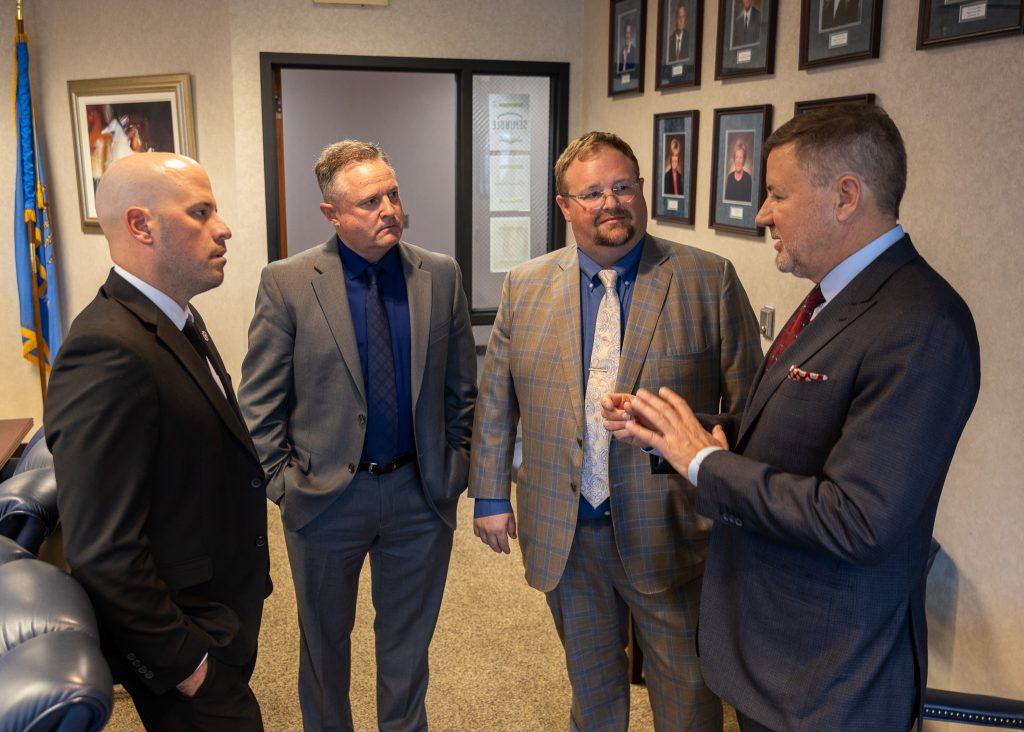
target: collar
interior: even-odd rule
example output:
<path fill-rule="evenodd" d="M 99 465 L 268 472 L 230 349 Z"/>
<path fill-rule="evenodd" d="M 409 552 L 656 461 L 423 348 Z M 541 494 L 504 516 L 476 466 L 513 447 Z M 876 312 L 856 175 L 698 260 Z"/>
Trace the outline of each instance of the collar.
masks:
<path fill-rule="evenodd" d="M 819 284 L 826 304 L 842 291 L 854 278 L 891 246 L 904 237 L 904 231 L 901 225 L 897 225 L 851 255 L 831 270 L 822 280 Z"/>
<path fill-rule="evenodd" d="M 643 244 L 647 236 L 643 236 L 629 251 L 609 268 L 616 270 L 619 282 L 632 282 L 636 279 L 643 250 Z M 596 280 L 599 272 L 604 268 L 598 264 L 577 246 L 577 253 L 581 272 L 591 281 Z"/>
<path fill-rule="evenodd" d="M 347 279 L 352 280 L 362 277 L 363 273 L 371 263 L 346 245 L 338 238 L 338 247 L 344 273 Z M 398 244 L 390 248 L 376 264 L 387 274 L 392 274 L 396 272 L 401 272 L 401 261 L 398 251 Z"/>
<path fill-rule="evenodd" d="M 115 272 L 138 290 L 169 318 L 176 328 L 180 330 L 184 327 L 186 321 L 193 319 L 190 310 L 183 308 L 169 296 L 138 277 L 115 264 L 113 268 Z"/>

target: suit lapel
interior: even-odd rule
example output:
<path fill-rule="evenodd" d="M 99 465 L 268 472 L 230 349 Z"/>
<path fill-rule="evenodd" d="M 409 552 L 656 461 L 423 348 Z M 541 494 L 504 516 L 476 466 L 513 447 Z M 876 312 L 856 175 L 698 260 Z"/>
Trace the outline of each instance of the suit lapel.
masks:
<path fill-rule="evenodd" d="M 108 294 L 128 309 L 154 332 L 156 337 L 181 364 L 228 428 L 244 447 L 256 458 L 256 454 L 251 439 L 234 398 L 230 381 L 216 348 L 212 347 L 214 366 L 224 388 L 224 394 L 218 387 L 205 360 L 196 351 L 186 337 L 150 299 L 112 271 L 104 287 Z M 193 308 L 198 327 L 205 330 L 205 324 Z"/>
<path fill-rule="evenodd" d="M 648 236 L 645 242 L 632 297 L 622 345 L 617 381 L 617 391 L 631 393 L 636 390 L 641 369 L 660 317 L 672 278 L 671 271 L 661 266 L 667 256 L 655 237 Z"/>
<path fill-rule="evenodd" d="M 790 365 L 801 366 L 839 335 L 842 331 L 876 304 L 878 291 L 896 270 L 918 256 L 908 235 L 885 251 L 852 280 L 811 322 L 771 369 L 764 370 L 764 363 L 749 397 L 739 431 L 738 441 L 742 440 L 772 395 L 787 378 Z"/>
<path fill-rule="evenodd" d="M 422 268 L 422 261 L 418 255 L 406 246 L 399 242 L 399 249 L 407 291 L 410 325 L 411 400 L 413 412 L 415 413 L 424 373 L 431 327 L 432 277 L 430 272 Z"/>
<path fill-rule="evenodd" d="M 337 236 L 335 236 L 321 246 L 320 254 L 315 263 L 311 284 L 352 383 L 365 403 L 366 394 L 357 342 L 346 290 L 345 280 L 338 248 Z"/>
<path fill-rule="evenodd" d="M 551 285 L 554 332 L 552 336 L 559 344 L 561 354 L 562 382 L 568 385 L 572 411 L 576 418 L 579 430 L 583 430 L 584 422 L 582 363 L 582 338 L 580 306 L 580 277 L 577 250 L 576 246 L 569 246 L 557 261 L 559 271 Z"/>

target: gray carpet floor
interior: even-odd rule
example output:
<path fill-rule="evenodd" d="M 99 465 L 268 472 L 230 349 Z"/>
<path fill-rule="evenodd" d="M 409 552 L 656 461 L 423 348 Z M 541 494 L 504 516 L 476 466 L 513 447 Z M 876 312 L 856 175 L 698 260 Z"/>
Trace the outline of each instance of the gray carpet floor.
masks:
<path fill-rule="evenodd" d="M 430 728 L 438 732 L 556 732 L 567 729 L 570 692 L 562 652 L 543 594 L 527 586 L 517 543 L 511 555 L 496 555 L 472 535 L 472 500 L 460 501 L 459 521 L 443 606 L 431 650 L 431 675 L 427 701 Z M 298 635 L 294 596 L 278 511 L 269 505 L 272 572 L 275 589 L 265 608 L 257 666 L 252 681 L 268 732 L 296 732 L 302 729 L 297 697 Z M 373 617 L 367 564 L 361 579 L 357 618 L 353 636 L 353 674 L 351 692 L 355 730 L 376 730 Z M 119 689 L 107 732 L 135 732 L 142 727 L 126 694 Z M 654 730 L 645 687 L 632 686 L 630 732 Z M 726 732 L 737 730 L 730 710 L 726 710 Z"/>

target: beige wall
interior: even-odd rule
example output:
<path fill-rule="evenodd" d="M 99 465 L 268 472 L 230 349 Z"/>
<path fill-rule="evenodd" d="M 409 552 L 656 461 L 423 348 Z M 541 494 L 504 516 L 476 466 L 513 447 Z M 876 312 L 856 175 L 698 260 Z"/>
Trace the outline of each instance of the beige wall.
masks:
<path fill-rule="evenodd" d="M 34 90 L 53 201 L 65 311 L 68 320 L 90 300 L 110 265 L 103 238 L 81 233 L 67 96 L 68 79 L 183 72 L 193 74 L 200 160 L 209 168 L 223 215 L 233 228 L 226 285 L 197 299 L 233 372 L 238 372 L 259 271 L 266 259 L 258 55 L 259 51 L 571 61 L 571 135 L 596 127 L 615 131 L 635 145 L 645 175 L 650 175 L 653 113 L 699 109 L 701 116 L 695 227 L 653 224 L 652 232 L 718 252 L 735 261 L 755 308 L 772 303 L 783 321 L 808 288 L 806 282 L 776 274 L 766 241 L 716 234 L 706 227 L 713 111 L 717 107 L 773 103 L 775 127 L 790 117 L 793 101 L 873 91 L 904 131 L 910 156 L 910 179 L 902 220 L 921 251 L 959 289 L 973 309 L 982 341 L 983 385 L 978 407 L 957 453 L 940 510 L 936 534 L 950 556 L 939 560 L 930 594 L 932 685 L 1024 697 L 1024 616 L 1016 608 L 1024 594 L 1024 506 L 1018 488 L 1024 469 L 1024 452 L 1018 446 L 1024 391 L 1015 388 L 1024 348 L 1016 323 L 1022 237 L 1015 194 L 1024 188 L 1024 105 L 1019 94 L 1024 73 L 1024 39 L 1017 37 L 915 52 L 916 1 L 886 2 L 880 59 L 805 72 L 797 71 L 798 2 L 783 4 L 775 75 L 726 83 L 713 81 L 716 2 L 706 1 L 702 87 L 658 94 L 650 67 L 643 97 L 606 98 L 607 0 L 392 0 L 389 8 L 318 6 L 306 0 L 258 4 L 244 0 L 113 1 L 29 0 L 27 14 Z M 0 417 L 41 416 L 37 373 L 20 356 L 12 241 L 0 236 L 0 368 L 4 385 Z M 0 148 L 0 231 L 12 232 L 13 150 Z M 656 0 L 648 0 L 648 63 L 654 59 Z M 0 136 L 12 140 L 11 115 L 0 115 Z M 11 53 L 0 54 L 0 78 L 10 79 Z M 2 0 L 0 18 L 14 17 L 14 0 Z"/>
<path fill-rule="evenodd" d="M 908 190 L 902 208 L 902 223 L 923 255 L 959 290 L 974 312 L 982 347 L 983 385 L 978 405 L 962 439 L 942 499 L 935 534 L 949 556 L 939 558 L 929 591 L 931 685 L 1024 698 L 1024 614 L 1018 609 L 1024 598 L 1024 502 L 1021 489 L 1024 453 L 1020 446 L 1024 393 L 1020 386 L 1020 365 L 1024 357 L 1018 311 L 1024 256 L 1019 196 L 1024 187 L 1024 102 L 1020 91 L 1024 73 L 1024 38 L 1018 36 L 916 52 L 917 1 L 885 2 L 880 59 L 798 72 L 799 3 L 781 3 L 775 75 L 725 83 L 713 80 L 718 2 L 706 2 L 701 88 L 660 93 L 654 90 L 656 0 L 648 1 L 647 68 L 644 96 L 607 98 L 608 3 L 603 0 L 585 0 L 584 57 L 600 61 L 585 66 L 583 129 L 612 129 L 634 145 L 644 177 L 652 175 L 652 114 L 697 109 L 700 117 L 695 226 L 652 224 L 655 234 L 712 250 L 733 260 L 756 310 L 766 303 L 776 306 L 778 328 L 810 288 L 810 283 L 775 271 L 772 249 L 765 240 L 718 234 L 707 227 L 714 108 L 773 103 L 775 128 L 791 118 L 794 101 L 873 92 L 902 129 L 909 155 Z"/>

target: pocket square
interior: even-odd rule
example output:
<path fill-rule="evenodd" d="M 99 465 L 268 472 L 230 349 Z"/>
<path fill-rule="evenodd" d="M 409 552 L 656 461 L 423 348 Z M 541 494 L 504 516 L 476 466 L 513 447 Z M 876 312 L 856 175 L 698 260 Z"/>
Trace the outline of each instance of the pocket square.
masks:
<path fill-rule="evenodd" d="M 795 365 L 791 365 L 787 375 L 788 379 L 796 381 L 827 381 L 828 377 L 826 374 L 802 370 Z"/>

